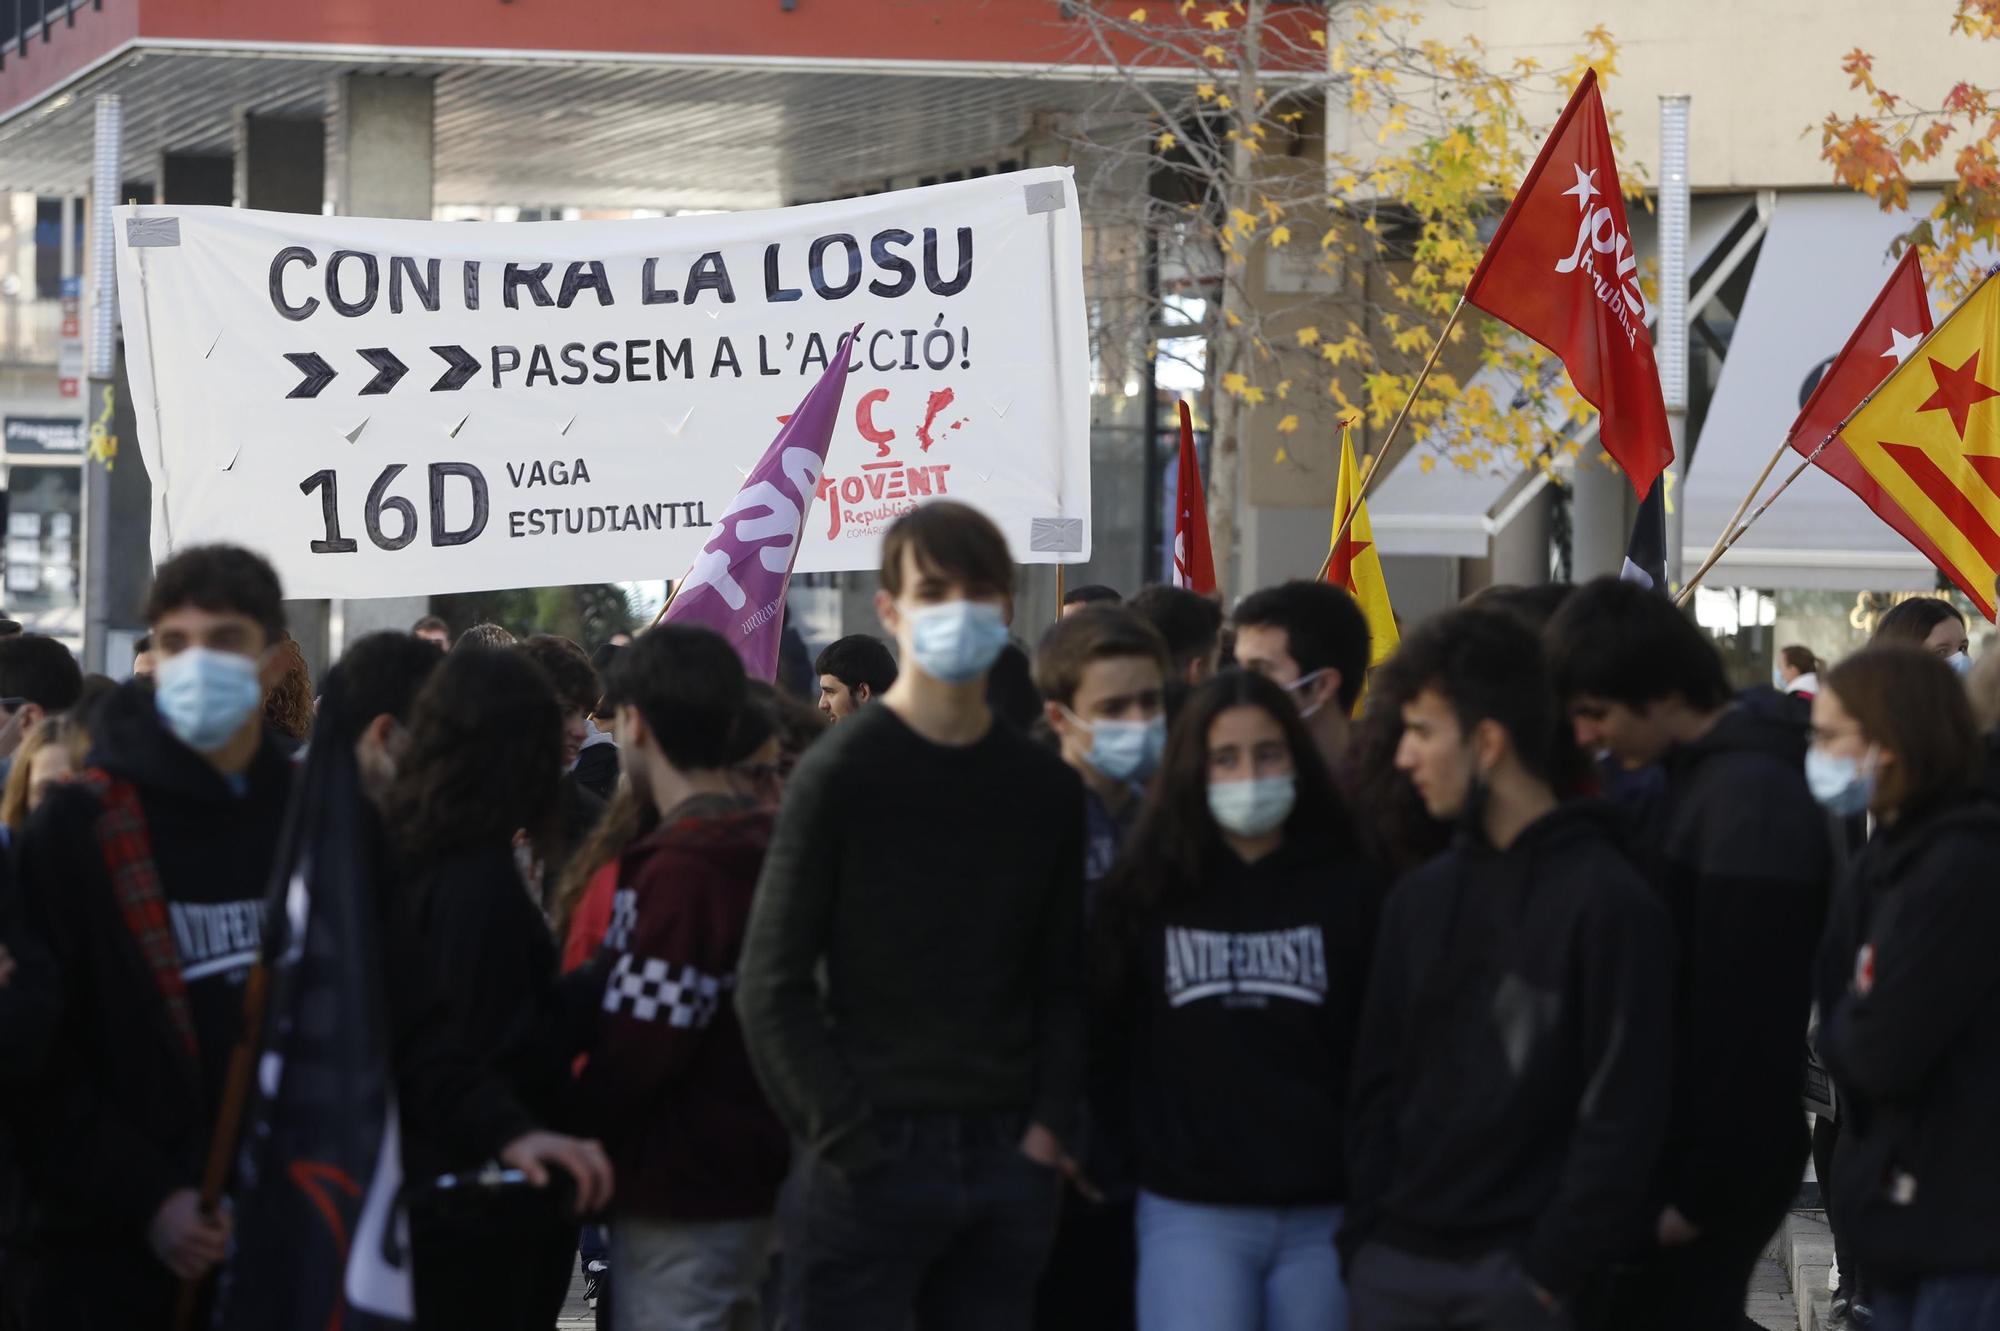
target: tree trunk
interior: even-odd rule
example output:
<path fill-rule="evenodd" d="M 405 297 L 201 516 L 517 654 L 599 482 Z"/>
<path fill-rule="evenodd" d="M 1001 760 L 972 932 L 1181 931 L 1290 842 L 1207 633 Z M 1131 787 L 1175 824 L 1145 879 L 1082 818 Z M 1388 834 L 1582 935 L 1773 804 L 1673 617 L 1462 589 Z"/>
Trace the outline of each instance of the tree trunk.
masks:
<path fill-rule="evenodd" d="M 1241 565 L 1237 550 L 1239 513 L 1242 499 L 1242 435 L 1247 411 L 1243 402 L 1220 388 L 1226 374 L 1253 369 L 1247 330 L 1254 326 L 1248 298 L 1247 259 L 1256 237 L 1244 235 L 1224 256 L 1220 311 L 1214 314 L 1209 347 L 1208 384 L 1213 410 L 1208 512 L 1219 594 L 1227 605 L 1236 587 Z M 1240 212 L 1253 213 L 1254 158 L 1249 128 L 1257 123 L 1261 35 L 1268 0 L 1249 0 L 1238 54 L 1233 113 L 1239 132 L 1231 147 L 1229 178 L 1220 182 L 1225 226 Z"/>

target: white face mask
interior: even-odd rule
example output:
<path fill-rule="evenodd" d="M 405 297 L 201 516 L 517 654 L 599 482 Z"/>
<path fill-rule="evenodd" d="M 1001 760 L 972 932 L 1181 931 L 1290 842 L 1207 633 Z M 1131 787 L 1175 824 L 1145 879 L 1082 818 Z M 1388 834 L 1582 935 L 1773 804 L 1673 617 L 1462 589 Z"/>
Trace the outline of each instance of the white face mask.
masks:
<path fill-rule="evenodd" d="M 1946 658 L 1946 664 L 1952 668 L 1958 675 L 1963 676 L 1968 674 L 1972 666 L 1972 660 L 1968 652 L 1962 650 Z"/>
<path fill-rule="evenodd" d="M 1295 776 L 1286 775 L 1208 784 L 1208 802 L 1211 814 L 1223 829 L 1242 837 L 1260 837 L 1281 826 L 1292 813 L 1296 800 Z"/>

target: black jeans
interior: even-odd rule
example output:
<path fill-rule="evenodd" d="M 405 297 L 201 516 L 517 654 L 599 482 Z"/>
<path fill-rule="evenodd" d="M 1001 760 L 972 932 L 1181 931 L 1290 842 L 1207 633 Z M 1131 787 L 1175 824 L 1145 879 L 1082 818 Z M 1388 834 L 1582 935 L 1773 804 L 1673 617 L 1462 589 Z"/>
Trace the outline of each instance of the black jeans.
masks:
<path fill-rule="evenodd" d="M 873 1125 L 889 1160 L 852 1178 L 801 1148 L 779 1201 L 785 1331 L 1026 1331 L 1033 1319 L 1036 1288 L 1053 1236 L 1062 1181 L 1056 1171 L 1031 1161 L 1018 1150 L 1024 1120 L 1013 1114 L 887 1114 Z"/>

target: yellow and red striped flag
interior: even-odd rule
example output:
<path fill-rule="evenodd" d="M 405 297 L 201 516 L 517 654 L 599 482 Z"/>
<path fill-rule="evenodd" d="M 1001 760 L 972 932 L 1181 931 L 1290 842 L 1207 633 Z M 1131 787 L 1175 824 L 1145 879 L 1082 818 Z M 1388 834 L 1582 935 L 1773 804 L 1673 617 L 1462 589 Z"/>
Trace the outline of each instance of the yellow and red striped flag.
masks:
<path fill-rule="evenodd" d="M 2000 570 L 2000 284 L 1989 277 L 1939 326 L 1920 352 L 1910 355 L 1851 419 L 1841 434 L 1853 456 L 1936 548 L 1932 560 L 1993 620 L 1995 577 Z"/>
<path fill-rule="evenodd" d="M 1399 635 L 1365 501 L 1359 499 L 1359 473 L 1352 443 L 1352 422 L 1344 422 L 1332 530 L 1337 535 L 1345 524 L 1348 530 L 1333 549 L 1325 580 L 1350 592 L 1364 613 L 1369 626 L 1371 645 L 1370 667 L 1383 661 L 1398 647 Z M 1355 512 L 1351 524 L 1347 522 L 1349 511 Z"/>

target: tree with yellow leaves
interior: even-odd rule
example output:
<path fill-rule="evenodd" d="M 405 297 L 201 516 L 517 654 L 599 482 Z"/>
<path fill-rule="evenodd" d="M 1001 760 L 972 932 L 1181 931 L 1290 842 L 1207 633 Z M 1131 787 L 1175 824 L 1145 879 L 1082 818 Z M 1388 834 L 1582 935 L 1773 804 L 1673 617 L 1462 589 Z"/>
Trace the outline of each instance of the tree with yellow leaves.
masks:
<path fill-rule="evenodd" d="M 1965 80 L 1954 82 L 1931 106 L 1890 91 L 1876 81 L 1872 55 L 1856 48 L 1842 60 L 1852 88 L 1866 94 L 1867 110 L 1847 115 L 1831 111 L 1821 125 L 1822 153 L 1839 182 L 1875 198 L 1885 211 L 1907 208 L 1912 178 L 1943 181 L 1939 202 L 1894 245 L 1898 254 L 1912 243 L 1924 248 L 1927 276 L 1948 301 L 1964 296 L 1983 273 L 1980 257 L 2000 245 L 2000 89 Z M 1951 33 L 1979 43 L 2000 40 L 2000 0 L 1959 0 L 1949 21 Z"/>
<path fill-rule="evenodd" d="M 1150 356 L 1162 341 L 1201 335 L 1211 431 L 1208 511 L 1220 579 L 1228 586 L 1247 440 L 1275 433 L 1279 460 L 1331 485 L 1335 420 L 1346 414 L 1381 432 L 1415 387 L 1419 368 L 1483 254 L 1484 238 L 1512 197 L 1556 113 L 1586 69 L 1615 73 L 1615 45 L 1601 28 L 1582 35 L 1575 57 L 1550 70 L 1527 58 L 1498 69 L 1476 41 L 1430 36 L 1421 5 L 1209 0 L 1135 6 L 1128 0 L 1062 0 L 1061 21 L 1087 47 L 1073 55 L 1116 70 L 1104 100 L 1075 129 L 1086 220 L 1098 232 L 1127 226 L 1157 260 L 1157 288 L 1148 291 L 1136 334 L 1102 310 L 1096 324 L 1100 355 L 1122 338 Z M 1463 468 L 1547 466 L 1577 453 L 1576 428 L 1593 414 L 1543 350 L 1488 319 L 1464 318 L 1410 413 L 1426 470 L 1441 459 Z M 1198 307 L 1200 327 L 1175 326 L 1177 313 Z M 1325 445 L 1298 441 L 1303 416 Z M 1129 257 L 1130 249 L 1100 243 L 1098 254 Z"/>

